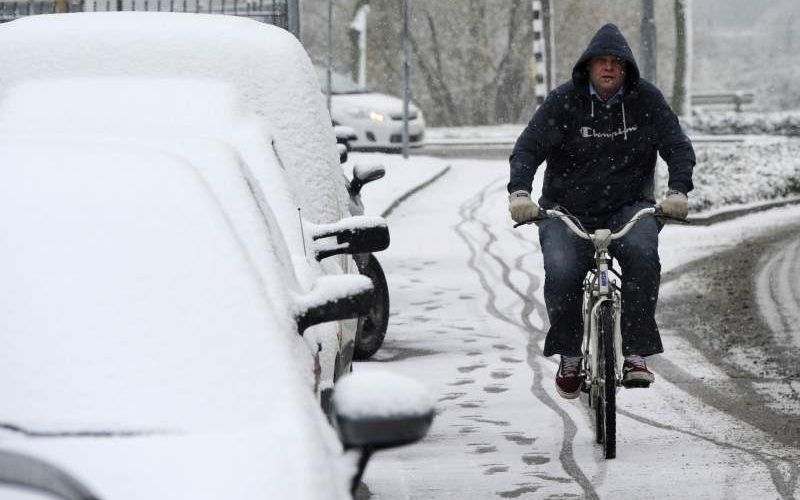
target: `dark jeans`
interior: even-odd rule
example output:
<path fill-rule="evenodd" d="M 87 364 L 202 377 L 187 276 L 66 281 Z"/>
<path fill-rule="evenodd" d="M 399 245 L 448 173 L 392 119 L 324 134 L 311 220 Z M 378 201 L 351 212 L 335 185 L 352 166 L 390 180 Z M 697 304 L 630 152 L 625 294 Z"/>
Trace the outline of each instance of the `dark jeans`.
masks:
<path fill-rule="evenodd" d="M 545 276 L 544 295 L 550 326 L 545 342 L 544 356 L 557 354 L 579 357 L 583 333 L 582 316 L 582 284 L 587 272 L 593 265 L 594 248 L 591 243 L 578 237 L 561 220 L 550 219 L 540 222 L 539 235 L 544 260 Z M 634 354 L 644 356 L 660 353 L 663 349 L 655 319 L 655 313 L 659 289 L 661 268 L 658 253 L 658 234 L 662 226 L 654 217 L 645 217 L 639 220 L 626 236 L 613 242 L 609 247 L 610 254 L 618 262 L 622 272 L 622 305 L 621 326 L 624 355 Z M 613 231 L 617 231 L 640 209 L 653 206 L 649 203 L 643 202 L 623 208 L 611 216 L 604 225 Z"/>

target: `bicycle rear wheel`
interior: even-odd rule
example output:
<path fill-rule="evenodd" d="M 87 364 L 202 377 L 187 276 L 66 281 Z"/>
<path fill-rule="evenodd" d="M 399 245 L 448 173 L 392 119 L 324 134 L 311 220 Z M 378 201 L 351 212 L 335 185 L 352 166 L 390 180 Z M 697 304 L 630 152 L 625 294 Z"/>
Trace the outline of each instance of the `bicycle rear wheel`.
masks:
<path fill-rule="evenodd" d="M 599 308 L 598 327 L 598 363 L 600 388 L 598 386 L 598 403 L 595 408 L 595 417 L 598 442 L 602 442 L 604 449 L 604 457 L 609 460 L 616 457 L 616 404 L 615 400 L 616 392 L 615 355 L 613 340 L 614 317 L 613 304 L 605 301 Z"/>

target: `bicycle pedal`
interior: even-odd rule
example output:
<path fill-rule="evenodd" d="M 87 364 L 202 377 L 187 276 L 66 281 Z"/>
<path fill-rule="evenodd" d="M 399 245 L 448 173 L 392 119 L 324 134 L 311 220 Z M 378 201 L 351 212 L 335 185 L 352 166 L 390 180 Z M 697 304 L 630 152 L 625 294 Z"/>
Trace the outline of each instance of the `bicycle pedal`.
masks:
<path fill-rule="evenodd" d="M 650 382 L 641 380 L 632 380 L 630 381 L 624 382 L 622 383 L 623 387 L 628 388 L 648 388 L 651 384 Z"/>

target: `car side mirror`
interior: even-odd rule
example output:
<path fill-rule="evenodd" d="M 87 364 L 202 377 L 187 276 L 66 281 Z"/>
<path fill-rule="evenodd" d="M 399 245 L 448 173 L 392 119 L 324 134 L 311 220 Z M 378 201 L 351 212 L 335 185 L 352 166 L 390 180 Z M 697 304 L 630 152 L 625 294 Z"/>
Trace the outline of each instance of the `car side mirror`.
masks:
<path fill-rule="evenodd" d="M 433 420 L 435 412 L 434 403 L 428 392 L 422 384 L 405 376 L 374 370 L 362 372 L 355 372 L 343 378 L 337 383 L 333 396 L 333 422 L 345 449 L 358 449 L 362 452 L 358 470 L 351 486 L 353 494 L 359 483 L 370 457 L 375 451 L 410 444 L 420 440 L 427 434 Z"/>
<path fill-rule="evenodd" d="M 354 129 L 350 127 L 342 125 L 334 125 L 334 132 L 336 137 L 337 143 L 344 144 L 350 150 L 349 142 L 358 139 Z"/>
<path fill-rule="evenodd" d="M 373 181 L 384 177 L 386 172 L 384 166 L 379 164 L 371 164 L 363 165 L 359 164 L 354 166 L 353 171 L 353 178 L 350 187 L 351 191 L 355 193 L 359 193 L 361 188 L 366 184 Z"/>
<path fill-rule="evenodd" d="M 325 276 L 318 278 L 311 291 L 303 295 L 296 297 L 296 313 L 295 318 L 299 332 L 301 336 L 307 328 L 314 325 L 334 321 L 359 317 L 368 313 L 374 302 L 374 290 L 371 280 L 366 276 L 346 274 L 347 275 Z"/>
<path fill-rule="evenodd" d="M 388 248 L 390 241 L 388 228 L 386 222 L 382 217 L 360 216 L 353 216 L 341 220 L 333 224 L 315 225 L 311 227 L 312 238 L 315 242 L 315 257 L 319 261 L 331 256 L 345 253 L 352 254 L 377 252 Z M 324 241 L 317 241 L 336 237 L 335 243 Z"/>

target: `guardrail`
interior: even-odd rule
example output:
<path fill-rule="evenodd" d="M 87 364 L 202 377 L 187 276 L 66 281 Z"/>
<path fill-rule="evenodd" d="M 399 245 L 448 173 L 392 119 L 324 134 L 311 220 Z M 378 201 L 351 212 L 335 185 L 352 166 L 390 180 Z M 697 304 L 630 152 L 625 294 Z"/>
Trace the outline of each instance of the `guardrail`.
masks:
<path fill-rule="evenodd" d="M 692 94 L 691 99 L 692 105 L 734 105 L 737 112 L 740 112 L 742 105 L 751 103 L 755 100 L 752 92 L 734 91 L 732 92 L 702 93 Z"/>

